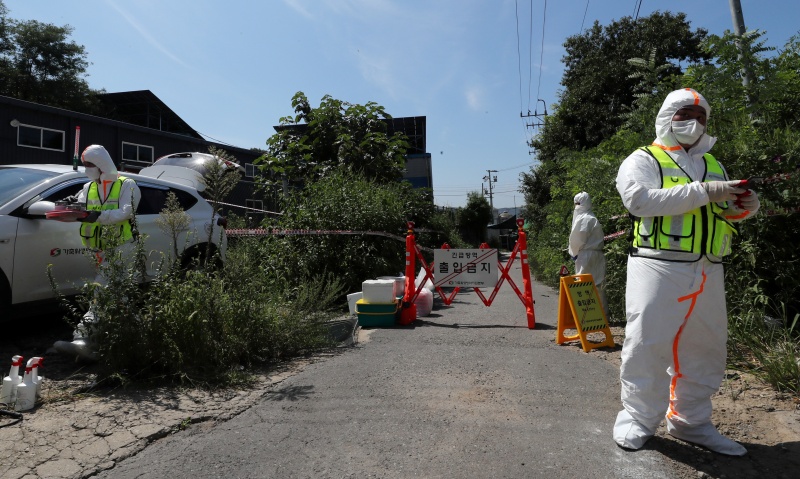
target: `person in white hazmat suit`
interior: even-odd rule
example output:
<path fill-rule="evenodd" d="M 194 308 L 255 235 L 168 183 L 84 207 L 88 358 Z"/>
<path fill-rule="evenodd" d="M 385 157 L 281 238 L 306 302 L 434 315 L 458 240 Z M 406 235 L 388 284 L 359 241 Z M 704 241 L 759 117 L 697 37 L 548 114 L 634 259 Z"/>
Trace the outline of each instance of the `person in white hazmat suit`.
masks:
<path fill-rule="evenodd" d="M 616 185 L 625 206 L 633 218 L 633 240 L 627 264 L 626 315 L 627 321 L 620 373 L 623 410 L 618 414 L 613 431 L 614 441 L 625 449 L 639 449 L 654 434 L 662 419 L 666 418 L 667 432 L 674 437 L 726 455 L 740 456 L 748 452 L 742 445 L 721 435 L 711 422 L 712 408 L 711 396 L 719 390 L 726 363 L 727 318 L 722 259 L 730 252 L 735 223 L 755 215 L 760 205 L 756 193 L 739 187 L 740 180 L 730 181 L 723 166 L 707 153 L 717 140 L 706 133 L 706 125 L 711 111 L 708 102 L 698 92 L 687 88 L 668 94 L 656 118 L 656 139 L 651 146 L 638 149 L 625 159 L 618 172 Z"/>
<path fill-rule="evenodd" d="M 94 282 L 103 287 L 108 283 L 99 266 L 110 252 L 105 249 L 103 233 L 104 229 L 110 230 L 111 236 L 119 236 L 120 245 L 116 247 L 125 259 L 130 257 L 135 249 L 133 244 L 135 232 L 132 222 L 136 208 L 141 198 L 140 189 L 132 179 L 121 176 L 107 150 L 102 145 L 89 145 L 82 154 L 81 158 L 86 174 L 90 181 L 86 183 L 78 195 L 67 200 L 83 205 L 88 212 L 87 216 L 78 220 L 81 224 L 79 231 L 84 245 L 95 254 L 98 265 L 98 272 Z M 91 306 L 73 333 L 73 341 L 56 341 L 53 346 L 58 352 L 88 360 L 96 360 L 96 354 L 90 340 L 92 324 L 96 320 Z"/>
<path fill-rule="evenodd" d="M 607 319 L 608 313 L 605 291 L 606 259 L 603 252 L 604 236 L 601 225 L 593 213 L 590 195 L 586 192 L 581 192 L 574 196 L 574 209 L 569 242 L 568 252 L 575 262 L 575 274 L 591 274 L 598 292 Z"/>

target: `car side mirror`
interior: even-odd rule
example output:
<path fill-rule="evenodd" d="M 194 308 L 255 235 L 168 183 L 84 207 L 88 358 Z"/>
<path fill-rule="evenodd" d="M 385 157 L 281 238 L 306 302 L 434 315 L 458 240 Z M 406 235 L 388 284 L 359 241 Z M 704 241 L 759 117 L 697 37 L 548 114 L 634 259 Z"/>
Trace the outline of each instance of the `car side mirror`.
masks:
<path fill-rule="evenodd" d="M 47 212 L 55 210 L 56 206 L 54 202 L 48 201 L 37 201 L 30 206 L 27 210 L 27 214 L 35 216 L 44 216 Z"/>

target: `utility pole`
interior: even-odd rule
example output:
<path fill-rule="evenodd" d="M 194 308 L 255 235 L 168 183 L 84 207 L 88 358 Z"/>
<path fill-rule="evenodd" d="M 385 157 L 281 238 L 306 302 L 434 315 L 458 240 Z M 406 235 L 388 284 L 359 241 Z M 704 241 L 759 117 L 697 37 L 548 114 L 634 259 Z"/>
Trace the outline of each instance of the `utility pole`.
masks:
<path fill-rule="evenodd" d="M 534 113 L 531 113 L 529 109 L 527 114 L 520 113 L 520 118 L 528 118 L 532 117 L 535 118 L 534 123 L 526 123 L 526 127 L 535 129 L 544 126 L 545 119 L 548 115 L 546 104 L 543 99 L 538 99 L 536 105 Z M 540 101 L 543 105 L 544 110 L 543 113 L 538 112 L 538 104 Z M 531 150 L 529 150 L 529 155 L 535 153 Z"/>
<path fill-rule="evenodd" d="M 486 170 L 488 174 L 482 179 L 488 182 L 489 186 L 488 194 L 489 198 L 492 217 L 492 222 L 496 223 L 494 212 L 493 201 L 493 189 L 492 184 L 497 181 L 497 176 L 492 176 L 492 173 L 496 173 L 498 170 Z"/>
<path fill-rule="evenodd" d="M 745 89 L 746 99 L 749 107 L 754 103 L 750 95 L 750 84 L 753 78 L 749 63 L 749 51 L 745 51 L 748 46 L 745 42 L 741 40 L 746 31 L 741 4 L 740 0 L 729 0 L 729 2 L 735 35 L 740 38 L 737 42 L 739 50 L 738 58 L 743 63 L 742 82 Z"/>

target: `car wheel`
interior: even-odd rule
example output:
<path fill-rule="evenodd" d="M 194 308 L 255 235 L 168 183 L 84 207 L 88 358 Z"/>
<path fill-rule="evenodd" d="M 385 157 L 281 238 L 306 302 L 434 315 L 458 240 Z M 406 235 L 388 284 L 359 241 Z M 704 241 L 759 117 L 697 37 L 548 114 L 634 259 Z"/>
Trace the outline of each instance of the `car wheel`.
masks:
<path fill-rule="evenodd" d="M 10 285 L 5 275 L 0 271 L 0 311 L 11 311 L 11 300 L 12 296 L 11 289 Z"/>
<path fill-rule="evenodd" d="M 210 254 L 216 268 L 221 268 L 223 264 L 217 253 L 217 247 L 213 243 L 209 249 L 208 243 L 203 243 L 192 246 L 183 253 L 181 261 L 181 267 L 184 269 L 196 269 L 206 265 L 208 261 L 207 255 L 210 249 Z"/>

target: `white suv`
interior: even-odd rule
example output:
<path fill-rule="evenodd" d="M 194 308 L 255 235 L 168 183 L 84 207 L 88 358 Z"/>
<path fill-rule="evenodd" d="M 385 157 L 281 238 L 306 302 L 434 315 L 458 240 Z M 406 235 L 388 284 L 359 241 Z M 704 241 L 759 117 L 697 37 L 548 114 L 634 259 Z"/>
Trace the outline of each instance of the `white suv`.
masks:
<path fill-rule="evenodd" d="M 81 223 L 47 220 L 44 213 L 53 207 L 51 203 L 77 194 L 88 180 L 81 166 L 77 171 L 66 165 L 13 165 L 0 167 L 0 321 L 24 315 L 32 306 L 54 301 L 55 297 L 47 276 L 48 265 L 52 265 L 53 276 L 64 296 L 76 294 L 88 278 L 94 278 L 95 274 L 78 232 Z M 208 246 L 209 230 L 213 252 L 219 251 L 223 259 L 228 241 L 220 218 L 215 218 L 210 204 L 192 186 L 138 174 L 122 173 L 127 177 L 134 179 L 141 191 L 141 200 L 137 208 L 137 228 L 145 239 L 145 251 L 149 253 L 148 274 L 153 275 L 162 258 L 170 259 L 172 252 L 172 238 L 160 230 L 155 221 L 165 205 L 168 193 L 172 192 L 191 219 L 189 229 L 179 234 L 178 245 L 184 262 L 205 254 Z M 174 168 L 188 172 L 185 168 Z M 178 170 L 174 175 L 181 176 Z"/>

